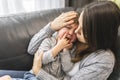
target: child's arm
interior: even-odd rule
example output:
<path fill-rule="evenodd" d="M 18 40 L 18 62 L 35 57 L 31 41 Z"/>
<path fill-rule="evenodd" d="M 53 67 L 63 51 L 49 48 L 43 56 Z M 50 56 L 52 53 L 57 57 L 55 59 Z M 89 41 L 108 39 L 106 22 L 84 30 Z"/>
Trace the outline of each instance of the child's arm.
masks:
<path fill-rule="evenodd" d="M 66 45 L 65 43 L 67 43 L 67 41 L 63 39 L 58 42 L 57 43 L 53 48 L 52 45 L 53 44 L 55 43 L 55 39 L 51 38 L 45 38 L 47 39 L 43 40 L 38 50 L 38 52 L 44 51 L 42 52 L 44 52 L 42 60 L 43 65 L 44 64 L 49 64 L 47 63 L 51 62 L 55 60 L 55 58 L 60 51 L 64 48 L 64 44 Z M 64 40 L 66 42 L 64 43 L 63 43 Z M 63 44 L 61 44 L 62 42 Z"/>
<path fill-rule="evenodd" d="M 40 46 L 38 52 L 40 52 L 42 50 L 44 52 L 42 60 L 43 64 L 46 64 L 55 60 L 54 58 L 58 55 L 58 53 L 68 45 L 69 40 L 68 40 L 64 37 L 66 37 L 66 33 L 61 39 L 58 39 L 57 43 L 52 49 L 52 44 L 56 42 L 53 41 L 56 41 L 51 38 L 47 38 L 44 40 L 43 41 Z"/>
<path fill-rule="evenodd" d="M 63 52 L 62 53 L 60 53 L 60 56 L 61 56 L 61 64 L 62 64 L 62 68 L 65 73 L 68 73 L 73 67 L 74 66 L 74 63 L 71 62 L 71 55 L 70 54 L 72 54 L 70 53 L 71 51 L 69 49 L 63 49 Z M 71 44 L 72 45 L 72 44 Z M 72 47 L 72 46 L 71 47 Z"/>
<path fill-rule="evenodd" d="M 52 45 L 54 42 L 55 41 L 51 38 L 47 38 L 43 40 L 38 50 L 39 54 L 42 50 L 44 52 L 42 60 L 42 64 L 49 64 L 47 63 L 51 62 L 55 60 L 52 53 Z"/>

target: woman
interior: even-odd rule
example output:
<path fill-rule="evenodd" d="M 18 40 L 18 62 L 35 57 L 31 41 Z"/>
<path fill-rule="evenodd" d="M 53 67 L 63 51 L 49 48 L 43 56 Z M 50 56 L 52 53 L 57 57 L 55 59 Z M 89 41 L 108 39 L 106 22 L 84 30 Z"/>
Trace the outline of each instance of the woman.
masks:
<path fill-rule="evenodd" d="M 100 2 L 95 2 L 86 6 L 82 11 L 82 14 L 81 12 L 78 22 L 79 20 L 79 25 L 75 32 L 79 41 L 88 45 L 88 48 L 84 50 L 79 54 L 76 56 L 82 57 L 82 59 L 78 59 L 75 64 L 76 64 L 73 69 L 74 70 L 69 73 L 70 77 L 66 75 L 68 79 L 66 80 L 98 80 L 107 80 L 107 79 L 113 70 L 113 68 L 115 64 L 115 54 L 116 56 L 115 49 L 115 43 L 117 39 L 118 27 L 119 27 L 120 19 L 120 11 L 117 5 L 110 1 L 102 1 Z M 41 30 L 34 36 L 30 43 L 28 50 L 28 52 L 32 53 L 32 52 L 36 51 L 37 48 L 34 46 L 39 45 L 38 43 L 42 41 L 45 37 L 48 37 L 54 33 L 54 31 L 58 30 L 63 27 L 69 23 L 73 22 L 72 19 L 70 21 L 68 16 L 66 17 L 67 14 L 64 13 L 65 16 L 61 18 L 61 17 L 56 18 L 56 19 Z M 56 78 L 47 73 L 41 68 L 38 67 L 36 66 L 40 66 L 37 61 L 35 62 L 34 63 L 33 70 L 33 74 L 34 72 L 38 78 L 42 80 L 57 80 Z M 72 15 L 76 13 L 72 12 L 68 14 L 70 14 Z M 43 32 L 45 34 L 40 34 Z M 59 24 L 57 23 L 62 22 Z M 35 67 L 36 67 L 38 68 L 34 68 Z M 44 35 L 46 36 L 43 36 Z"/>

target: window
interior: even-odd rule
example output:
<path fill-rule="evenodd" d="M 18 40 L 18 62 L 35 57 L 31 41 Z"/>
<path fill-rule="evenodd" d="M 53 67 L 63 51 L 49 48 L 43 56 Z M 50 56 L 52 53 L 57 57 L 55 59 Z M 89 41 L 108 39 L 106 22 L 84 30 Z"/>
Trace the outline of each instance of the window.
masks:
<path fill-rule="evenodd" d="M 0 0 L 0 16 L 5 16 L 6 15 L 20 13 L 26 12 L 37 11 L 48 9 L 59 8 L 65 7 L 65 0 Z"/>

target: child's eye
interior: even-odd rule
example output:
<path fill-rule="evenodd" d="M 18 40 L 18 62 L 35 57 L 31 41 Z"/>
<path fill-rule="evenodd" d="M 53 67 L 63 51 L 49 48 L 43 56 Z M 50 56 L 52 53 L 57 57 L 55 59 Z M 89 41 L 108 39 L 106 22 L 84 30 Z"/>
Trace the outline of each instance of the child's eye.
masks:
<path fill-rule="evenodd" d="M 67 29 L 71 29 L 72 26 L 66 26 Z"/>

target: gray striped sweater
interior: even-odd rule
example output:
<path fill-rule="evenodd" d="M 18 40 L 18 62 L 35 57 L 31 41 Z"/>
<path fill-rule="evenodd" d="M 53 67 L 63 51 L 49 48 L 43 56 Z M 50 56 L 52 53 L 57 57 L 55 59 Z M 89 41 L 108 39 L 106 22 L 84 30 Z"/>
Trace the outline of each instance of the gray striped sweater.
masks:
<path fill-rule="evenodd" d="M 75 47 L 74 45 L 73 48 L 69 50 L 65 50 L 64 52 L 64 50 L 60 51 L 56 57 L 54 58 L 52 55 L 52 49 L 57 43 L 56 36 L 52 36 L 52 37 L 47 38 L 43 40 L 39 48 L 38 47 L 38 52 L 42 51 L 44 52 L 42 60 L 43 67 L 42 65 L 43 70 L 44 70 L 50 74 L 54 76 L 60 80 L 64 80 L 63 79 L 65 75 L 66 74 L 73 68 L 74 64 L 74 63 L 71 62 L 71 57 L 73 52 L 74 55 Z"/>
<path fill-rule="evenodd" d="M 115 59 L 114 55 L 112 51 L 108 49 L 109 50 L 99 50 L 92 53 L 74 65 L 73 70 L 71 70 L 71 72 L 67 75 L 65 75 L 64 80 L 107 80 L 107 79 L 113 70 L 114 65 L 115 63 Z M 29 44 L 28 49 L 28 53 L 33 54 L 34 54 L 40 45 L 42 41 L 46 38 L 51 36 L 55 31 L 54 31 L 50 28 L 50 24 L 47 25 L 36 34 L 34 35 Z M 39 72 L 39 73 L 36 77 L 41 80 L 57 80 L 59 79 L 55 77 L 48 73 L 42 69 Z M 70 65 L 65 66 L 67 67 Z"/>

